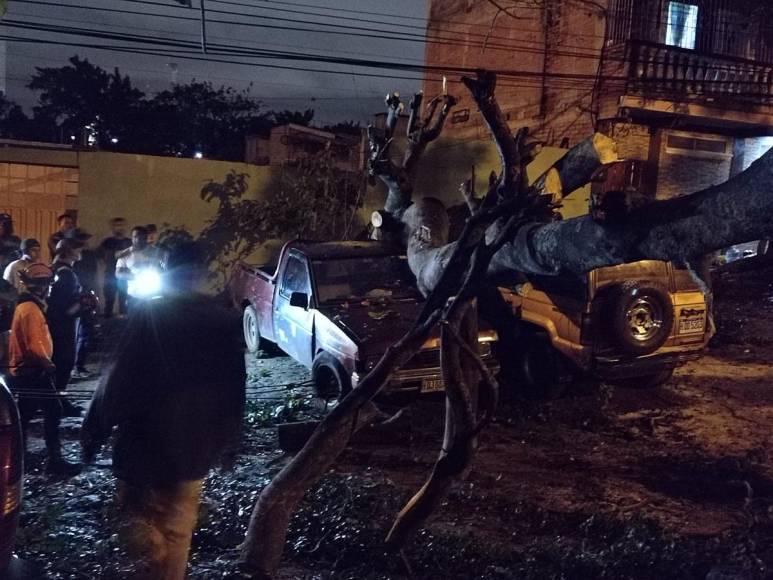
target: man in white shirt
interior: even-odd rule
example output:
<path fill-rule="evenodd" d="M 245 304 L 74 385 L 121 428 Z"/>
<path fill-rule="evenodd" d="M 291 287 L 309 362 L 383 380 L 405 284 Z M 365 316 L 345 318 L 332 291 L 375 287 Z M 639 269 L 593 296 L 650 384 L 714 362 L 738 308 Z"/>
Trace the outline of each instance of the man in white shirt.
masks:
<path fill-rule="evenodd" d="M 148 243 L 148 233 L 146 228 L 142 226 L 136 226 L 132 231 L 132 246 L 118 254 L 116 265 L 116 278 L 128 281 L 130 296 L 138 296 L 143 294 L 136 287 L 137 277 L 143 269 L 153 269 L 159 272 L 163 266 L 162 254 L 159 250 Z"/>
<path fill-rule="evenodd" d="M 22 254 L 21 258 L 10 263 L 5 269 L 2 277 L 20 293 L 24 291 L 20 276 L 21 272 L 34 263 L 39 263 L 41 254 L 41 245 L 37 240 L 30 238 L 22 241 L 20 247 Z"/>

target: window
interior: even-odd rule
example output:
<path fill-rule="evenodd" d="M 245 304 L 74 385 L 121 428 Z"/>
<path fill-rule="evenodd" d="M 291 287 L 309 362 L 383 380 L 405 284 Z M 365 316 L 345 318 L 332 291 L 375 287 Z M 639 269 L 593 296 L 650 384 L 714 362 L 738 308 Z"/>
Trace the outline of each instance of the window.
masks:
<path fill-rule="evenodd" d="M 729 140 L 719 137 L 696 136 L 687 134 L 672 133 L 667 136 L 666 143 L 666 151 L 671 154 L 687 155 L 697 157 L 707 157 L 723 158 L 732 156 L 731 147 Z"/>
<path fill-rule="evenodd" d="M 285 297 L 289 298 L 293 292 L 299 292 L 309 294 L 309 279 L 307 267 L 305 262 L 296 256 L 290 255 L 288 259 L 283 276 L 280 290 L 280 294 Z"/>
<path fill-rule="evenodd" d="M 672 2 L 668 3 L 667 27 L 666 42 L 667 45 L 690 49 L 695 49 L 699 7 L 697 5 L 681 2 Z"/>

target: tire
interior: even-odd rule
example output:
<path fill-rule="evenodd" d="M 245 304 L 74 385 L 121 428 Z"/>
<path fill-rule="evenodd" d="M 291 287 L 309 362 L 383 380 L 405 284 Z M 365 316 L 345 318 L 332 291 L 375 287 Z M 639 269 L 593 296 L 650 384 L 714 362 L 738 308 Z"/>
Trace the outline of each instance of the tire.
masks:
<path fill-rule="evenodd" d="M 553 348 L 548 338 L 543 333 L 535 332 L 529 332 L 523 334 L 523 340 L 515 358 L 516 393 L 521 395 L 531 400 L 551 400 L 559 397 L 564 391 L 568 382 L 566 365 L 561 354 Z"/>
<path fill-rule="evenodd" d="M 613 289 L 609 299 L 608 317 L 612 340 L 624 353 L 636 356 L 646 355 L 655 351 L 663 345 L 670 335 L 674 320 L 673 307 L 667 292 L 658 286 L 650 283 L 631 281 L 622 284 Z"/>
<path fill-rule="evenodd" d="M 611 382 L 614 386 L 627 388 L 640 389 L 650 389 L 658 387 L 664 384 L 670 380 L 674 373 L 675 368 L 669 368 L 658 372 L 624 379 L 617 379 Z"/>
<path fill-rule="evenodd" d="M 312 377 L 314 384 L 315 391 L 318 397 L 325 400 L 333 400 L 340 399 L 347 395 L 351 390 L 351 378 L 340 363 L 331 354 L 324 352 L 320 352 L 314 360 L 312 366 Z"/>
<path fill-rule="evenodd" d="M 261 348 L 261 341 L 259 329 L 259 322 L 257 314 L 254 307 L 250 305 L 244 309 L 243 316 L 243 330 L 244 338 L 247 350 L 249 353 L 256 354 Z"/>

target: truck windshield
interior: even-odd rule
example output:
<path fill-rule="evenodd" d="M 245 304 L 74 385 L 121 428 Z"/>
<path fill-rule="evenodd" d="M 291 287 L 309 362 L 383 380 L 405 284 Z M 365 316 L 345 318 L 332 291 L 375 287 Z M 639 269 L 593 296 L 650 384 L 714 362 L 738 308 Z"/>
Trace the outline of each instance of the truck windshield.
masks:
<path fill-rule="evenodd" d="M 319 303 L 339 302 L 351 299 L 380 298 L 393 298 L 400 299 L 421 297 L 415 285 L 415 281 L 404 256 L 387 256 L 383 257 L 374 257 L 327 260 L 313 262 Z"/>

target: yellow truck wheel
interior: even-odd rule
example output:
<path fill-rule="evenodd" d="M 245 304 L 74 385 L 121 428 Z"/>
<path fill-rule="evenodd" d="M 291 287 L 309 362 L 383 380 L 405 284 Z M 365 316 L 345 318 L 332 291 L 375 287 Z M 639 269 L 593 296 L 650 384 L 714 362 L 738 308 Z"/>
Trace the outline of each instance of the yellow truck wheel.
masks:
<path fill-rule="evenodd" d="M 515 392 L 527 398 L 534 400 L 548 400 L 557 398 L 562 394 L 571 380 L 566 361 L 560 353 L 554 349 L 545 335 L 539 332 L 524 333 L 522 345 L 517 352 L 516 361 Z"/>

